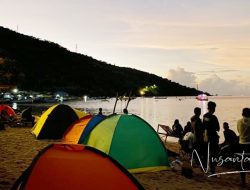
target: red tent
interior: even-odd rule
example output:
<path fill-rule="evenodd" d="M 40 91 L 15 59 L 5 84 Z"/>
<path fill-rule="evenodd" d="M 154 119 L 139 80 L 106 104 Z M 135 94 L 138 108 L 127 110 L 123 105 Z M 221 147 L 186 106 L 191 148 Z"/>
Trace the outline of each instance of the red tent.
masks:
<path fill-rule="evenodd" d="M 0 112 L 2 112 L 2 110 L 6 110 L 6 112 L 7 112 L 9 116 L 14 116 L 15 114 L 15 112 L 10 106 L 6 105 L 0 105 Z"/>
<path fill-rule="evenodd" d="M 30 166 L 17 181 L 14 185 L 12 189 L 35 190 L 53 189 L 68 190 L 70 189 L 75 190 L 80 190 L 84 189 L 91 190 L 101 190 L 99 189 L 110 190 L 116 189 L 123 190 L 142 190 L 144 189 L 134 177 L 117 162 L 107 155 L 91 147 L 87 147 L 77 144 L 55 144 L 47 147 L 42 151 L 38 155 Z"/>

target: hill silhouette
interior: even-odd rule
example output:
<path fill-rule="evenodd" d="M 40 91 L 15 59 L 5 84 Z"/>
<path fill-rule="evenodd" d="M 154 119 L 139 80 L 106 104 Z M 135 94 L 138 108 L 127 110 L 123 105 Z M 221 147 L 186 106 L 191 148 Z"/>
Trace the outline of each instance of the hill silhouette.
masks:
<path fill-rule="evenodd" d="M 91 96 L 114 96 L 117 92 L 121 94 L 122 93 L 132 91 L 134 95 L 139 95 L 139 89 L 140 89 L 146 86 L 155 85 L 157 86 L 157 95 L 165 96 L 179 96 L 196 95 L 199 93 L 196 89 L 183 86 L 179 84 L 155 75 L 130 68 L 115 66 L 95 59 L 91 57 L 70 51 L 53 42 L 45 41 L 29 36 L 18 33 L 2 27 L 0 27 L 0 84 L 16 85 L 21 89 L 25 90 L 44 91 L 55 91 L 62 90 L 77 95 L 87 94 Z M 147 95 L 156 95 L 148 93 Z"/>

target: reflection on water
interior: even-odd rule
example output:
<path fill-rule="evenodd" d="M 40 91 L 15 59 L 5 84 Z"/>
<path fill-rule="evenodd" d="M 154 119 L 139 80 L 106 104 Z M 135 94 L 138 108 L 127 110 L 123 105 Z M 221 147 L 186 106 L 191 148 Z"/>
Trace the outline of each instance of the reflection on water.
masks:
<path fill-rule="evenodd" d="M 140 116 L 153 126 L 156 130 L 158 123 L 165 124 L 171 126 L 175 119 L 179 119 L 180 122 L 183 128 L 193 115 L 193 109 L 196 107 L 200 107 L 202 111 L 202 116 L 207 110 L 207 101 L 199 101 L 194 98 L 196 97 L 169 97 L 165 99 L 145 98 L 137 98 L 130 101 L 128 108 L 129 112 Z M 242 108 L 246 107 L 250 107 L 250 97 L 209 97 L 209 100 L 216 102 L 217 105 L 215 114 L 218 118 L 220 123 L 221 129 L 219 133 L 221 137 L 220 141 L 224 140 L 223 136 L 222 123 L 226 121 L 228 122 L 231 129 L 237 133 L 236 124 L 237 124 L 237 120 L 241 118 Z M 94 113 L 98 113 L 98 110 L 101 106 L 103 109 L 103 113 L 107 115 L 112 113 L 116 98 L 113 98 L 105 100 L 93 100 L 89 99 L 86 101 L 79 101 L 65 102 L 65 104 L 72 106 L 70 107 L 78 108 L 87 112 Z M 127 101 L 118 100 L 116 108 L 116 113 L 121 113 L 124 107 L 126 107 Z"/>
<path fill-rule="evenodd" d="M 153 126 L 156 130 L 158 123 L 165 124 L 171 126 L 175 119 L 179 119 L 180 123 L 184 127 L 188 120 L 189 121 L 193 114 L 193 109 L 196 107 L 200 107 L 202 111 L 202 115 L 207 112 L 207 101 L 199 101 L 194 98 L 196 97 L 169 97 L 166 99 L 142 98 L 137 98 L 133 100 L 129 103 L 128 109 L 130 113 L 136 114 L 140 116 Z M 216 102 L 217 105 L 215 114 L 218 118 L 220 123 L 221 129 L 219 135 L 221 136 L 220 141 L 224 140 L 223 134 L 222 123 L 226 121 L 229 123 L 231 129 L 237 133 L 236 124 L 237 126 L 237 120 L 241 118 L 241 112 L 244 107 L 250 107 L 250 97 L 209 97 L 209 100 Z M 85 102 L 82 101 L 67 103 L 71 106 L 85 109 L 86 111 L 90 110 L 95 113 L 97 113 L 99 107 L 103 107 L 104 113 L 109 114 L 112 112 L 115 100 L 115 98 L 113 98 L 108 101 L 92 100 Z M 120 101 L 120 99 L 117 103 L 117 107 L 116 112 L 121 112 L 126 105 L 126 101 Z"/>

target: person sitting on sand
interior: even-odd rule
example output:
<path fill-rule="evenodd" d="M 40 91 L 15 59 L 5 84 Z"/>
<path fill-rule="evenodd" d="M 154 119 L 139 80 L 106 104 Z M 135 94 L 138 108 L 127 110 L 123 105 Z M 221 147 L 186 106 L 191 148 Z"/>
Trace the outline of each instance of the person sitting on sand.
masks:
<path fill-rule="evenodd" d="M 178 119 L 177 118 L 174 122 L 173 126 L 172 127 L 172 134 L 171 135 L 175 137 L 181 138 L 182 137 L 183 129 L 183 128 L 180 124 Z"/>
<path fill-rule="evenodd" d="M 183 150 L 188 153 L 191 153 L 194 147 L 194 133 L 192 132 L 192 128 L 190 127 L 189 126 L 186 130 L 186 132 L 184 136 L 182 136 L 184 137 L 180 139 L 179 142 Z"/>
<path fill-rule="evenodd" d="M 224 121 L 223 126 L 224 132 L 223 130 L 224 135 L 224 139 L 225 139 L 223 143 L 222 142 L 221 147 L 225 146 L 226 145 L 233 145 L 238 144 L 239 140 L 238 136 L 236 134 L 233 130 L 229 129 L 229 125 L 226 121 L 225 123 Z"/>
<path fill-rule="evenodd" d="M 226 122 L 223 123 L 224 132 L 223 130 L 224 136 L 225 141 L 221 144 L 220 145 L 220 156 L 227 157 L 232 157 L 233 155 L 237 150 L 238 145 L 239 141 L 239 139 L 235 132 L 233 130 L 229 129 L 229 124 Z"/>
<path fill-rule="evenodd" d="M 182 136 L 184 137 L 186 133 L 193 131 L 192 130 L 191 122 L 189 120 L 184 128 L 184 130 Z"/>
<path fill-rule="evenodd" d="M 36 117 L 32 116 L 32 107 L 30 107 L 26 109 L 22 112 L 21 116 L 22 118 L 25 122 L 27 121 L 28 122 L 32 122 L 32 126 L 34 124 L 35 118 Z"/>

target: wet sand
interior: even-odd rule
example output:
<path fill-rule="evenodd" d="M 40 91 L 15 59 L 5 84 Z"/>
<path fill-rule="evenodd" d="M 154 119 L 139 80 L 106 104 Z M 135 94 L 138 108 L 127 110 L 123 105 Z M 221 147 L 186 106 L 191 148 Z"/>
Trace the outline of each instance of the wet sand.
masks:
<path fill-rule="evenodd" d="M 14 128 L 6 127 L 6 130 L 0 132 L 0 190 L 6 190 L 10 189 L 16 180 L 22 173 L 30 164 L 39 151 L 48 145 L 54 142 L 52 141 L 46 141 L 36 140 L 30 132 L 30 128 Z M 183 176 L 180 169 L 156 172 L 147 173 L 135 174 L 134 175 L 138 180 L 145 188 L 147 190 L 193 190 L 191 189 L 198 190 L 202 189 L 207 190 L 212 190 L 216 189 L 221 190 L 250 189 L 250 174 L 247 175 L 247 185 L 244 189 L 240 185 L 240 179 L 239 174 L 222 175 L 218 178 L 216 177 L 212 177 L 208 178 L 206 174 L 202 171 L 200 167 L 195 167 L 197 168 L 193 168 L 193 177 L 189 179 Z M 177 143 L 168 142 L 166 145 L 168 149 L 173 151 L 178 152 L 179 147 Z M 190 164 L 187 160 L 183 159 L 182 160 L 185 166 L 190 168 Z M 225 168 L 217 168 L 217 172 L 225 171 Z M 174 157 L 170 157 L 170 160 L 174 160 Z"/>

